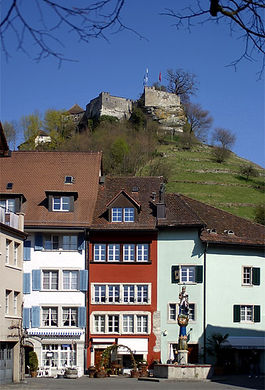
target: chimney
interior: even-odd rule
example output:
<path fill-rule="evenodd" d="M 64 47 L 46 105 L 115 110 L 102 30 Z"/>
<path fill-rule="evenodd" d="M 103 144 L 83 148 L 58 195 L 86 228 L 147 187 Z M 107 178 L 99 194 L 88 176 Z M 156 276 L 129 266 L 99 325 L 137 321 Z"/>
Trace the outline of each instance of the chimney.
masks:
<path fill-rule="evenodd" d="M 165 219 L 166 217 L 165 195 L 165 183 L 161 183 L 159 191 L 159 201 L 157 204 L 157 219 Z"/>

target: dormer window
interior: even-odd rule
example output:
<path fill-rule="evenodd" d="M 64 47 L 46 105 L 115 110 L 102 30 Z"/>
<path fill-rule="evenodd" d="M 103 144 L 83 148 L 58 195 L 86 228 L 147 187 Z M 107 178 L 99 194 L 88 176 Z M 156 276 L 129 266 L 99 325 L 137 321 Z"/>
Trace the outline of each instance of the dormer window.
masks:
<path fill-rule="evenodd" d="M 114 222 L 134 222 L 135 220 L 135 209 L 133 208 L 112 208 L 112 216 L 111 221 Z"/>
<path fill-rule="evenodd" d="M 53 199 L 52 207 L 53 211 L 70 211 L 70 197 L 68 196 L 54 196 Z"/>
<path fill-rule="evenodd" d="M 6 213 L 13 212 L 15 213 L 16 209 L 15 211 L 15 198 L 9 198 L 11 199 L 0 200 L 0 207 L 3 207 L 6 211 Z"/>

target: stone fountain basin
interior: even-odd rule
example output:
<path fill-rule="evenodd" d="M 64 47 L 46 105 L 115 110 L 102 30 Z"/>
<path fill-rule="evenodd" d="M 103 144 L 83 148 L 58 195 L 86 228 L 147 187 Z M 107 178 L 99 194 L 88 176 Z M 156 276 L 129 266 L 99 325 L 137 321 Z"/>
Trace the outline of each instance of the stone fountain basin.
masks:
<path fill-rule="evenodd" d="M 182 365 L 168 364 L 158 364 L 154 366 L 154 377 L 161 378 L 173 379 L 177 379 L 184 380 L 182 379 L 197 380 L 201 380 L 210 379 L 213 374 L 213 366 L 209 364 L 186 364 Z"/>

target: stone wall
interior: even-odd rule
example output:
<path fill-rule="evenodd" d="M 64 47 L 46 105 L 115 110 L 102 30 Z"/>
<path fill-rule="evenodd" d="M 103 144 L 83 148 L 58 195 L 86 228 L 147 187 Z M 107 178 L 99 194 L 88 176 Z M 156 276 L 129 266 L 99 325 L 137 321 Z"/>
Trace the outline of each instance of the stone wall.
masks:
<path fill-rule="evenodd" d="M 90 103 L 86 107 L 86 117 L 88 118 L 99 117 L 103 115 L 107 115 L 116 117 L 119 119 L 129 119 L 132 111 L 132 100 L 124 98 L 112 96 L 107 92 L 102 92 L 98 97 L 90 101 Z"/>
<path fill-rule="evenodd" d="M 145 107 L 165 107 L 163 108 L 176 107 L 176 108 L 180 107 L 180 98 L 179 96 L 172 93 L 156 90 L 155 87 L 149 87 L 145 86 L 144 91 L 144 103 Z"/>

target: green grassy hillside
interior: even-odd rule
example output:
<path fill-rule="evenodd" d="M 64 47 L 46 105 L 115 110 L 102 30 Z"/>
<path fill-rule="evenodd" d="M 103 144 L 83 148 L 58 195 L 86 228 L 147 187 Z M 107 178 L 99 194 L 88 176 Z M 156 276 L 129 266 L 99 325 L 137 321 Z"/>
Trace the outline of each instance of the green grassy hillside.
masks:
<path fill-rule="evenodd" d="M 166 192 L 174 192 L 181 193 L 227 211 L 236 215 L 253 220 L 255 206 L 264 202 L 264 186 L 265 170 L 257 165 L 253 164 L 259 173 L 258 177 L 246 179 L 239 174 L 240 166 L 251 163 L 232 153 L 226 161 L 220 164 L 214 161 L 211 153 L 212 147 L 205 145 L 196 145 L 190 150 L 184 150 L 176 146 L 176 143 L 170 142 L 166 145 L 159 146 L 160 157 L 156 157 L 156 159 L 163 159 L 170 167 L 169 179 L 166 188 Z M 148 165 L 141 169 L 140 175 L 148 174 Z"/>

